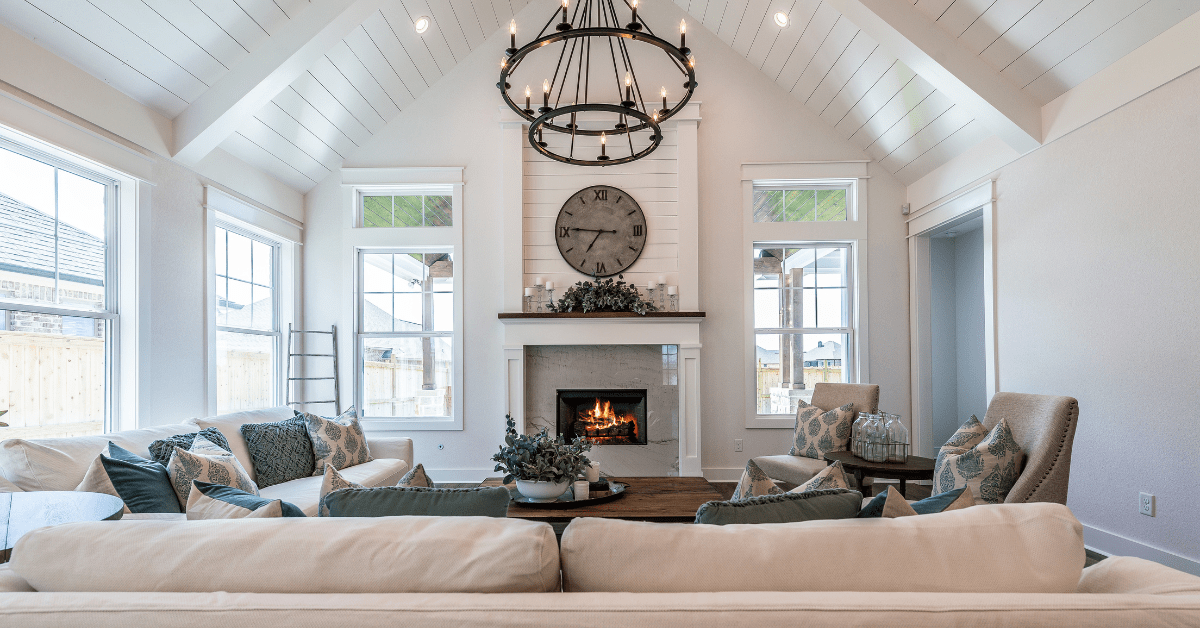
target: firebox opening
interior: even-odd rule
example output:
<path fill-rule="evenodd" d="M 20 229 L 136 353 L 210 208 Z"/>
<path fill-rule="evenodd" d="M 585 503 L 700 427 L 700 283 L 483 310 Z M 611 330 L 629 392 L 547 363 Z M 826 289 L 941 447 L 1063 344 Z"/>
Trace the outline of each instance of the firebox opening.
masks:
<path fill-rule="evenodd" d="M 558 406 L 557 429 L 568 441 L 580 435 L 595 445 L 647 445 L 646 410 L 646 389 L 593 389 L 589 390 L 558 390 Z"/>

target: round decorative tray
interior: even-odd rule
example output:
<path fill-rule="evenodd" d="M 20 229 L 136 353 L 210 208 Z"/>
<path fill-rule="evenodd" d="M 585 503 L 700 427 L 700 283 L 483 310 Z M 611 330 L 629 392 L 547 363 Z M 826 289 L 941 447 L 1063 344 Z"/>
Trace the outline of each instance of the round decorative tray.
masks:
<path fill-rule="evenodd" d="M 513 503 L 523 506 L 550 509 L 567 509 L 603 503 L 614 500 L 622 496 L 628 487 L 625 483 L 609 481 L 591 482 L 589 488 L 589 499 L 575 500 L 572 488 L 568 488 L 566 492 L 556 500 L 547 502 L 543 501 L 535 501 L 520 494 L 515 486 L 507 487 L 511 493 Z"/>

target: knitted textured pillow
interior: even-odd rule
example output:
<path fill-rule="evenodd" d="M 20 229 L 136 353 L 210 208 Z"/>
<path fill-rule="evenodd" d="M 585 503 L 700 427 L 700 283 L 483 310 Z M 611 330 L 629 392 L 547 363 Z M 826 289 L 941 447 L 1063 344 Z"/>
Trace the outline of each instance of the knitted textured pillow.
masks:
<path fill-rule="evenodd" d="M 154 441 L 148 447 L 151 459 L 167 467 L 175 447 L 180 447 L 186 450 L 190 449 L 197 435 L 201 435 L 210 442 L 227 451 L 231 451 L 229 443 L 217 427 L 209 427 L 196 432 L 181 434 Z"/>
<path fill-rule="evenodd" d="M 799 400 L 793 446 L 789 452 L 790 455 L 807 457 L 821 460 L 827 452 L 843 451 L 848 450 L 852 424 L 855 416 L 852 403 L 826 411 Z"/>
<path fill-rule="evenodd" d="M 302 415 L 307 431 L 312 443 L 315 460 L 315 467 L 313 475 L 323 475 L 326 463 L 331 464 L 337 469 L 343 469 L 372 461 L 365 436 L 356 414 L 355 408 L 352 407 L 339 416 L 331 419 L 308 413 Z"/>
<path fill-rule="evenodd" d="M 242 424 L 240 431 L 246 441 L 259 487 L 264 488 L 285 482 L 314 475 L 315 463 L 312 441 L 309 437 L 305 420 L 299 416 L 281 421 L 266 423 Z"/>

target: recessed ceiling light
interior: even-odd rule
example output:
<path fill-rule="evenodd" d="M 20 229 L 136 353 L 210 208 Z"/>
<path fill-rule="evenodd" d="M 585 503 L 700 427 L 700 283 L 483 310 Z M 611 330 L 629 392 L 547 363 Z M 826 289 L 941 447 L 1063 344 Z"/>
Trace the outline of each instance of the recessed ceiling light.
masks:
<path fill-rule="evenodd" d="M 420 16 L 414 23 L 414 27 L 417 33 L 421 34 L 427 31 L 429 27 L 431 22 L 429 17 L 424 16 Z"/>
<path fill-rule="evenodd" d="M 774 20 L 777 25 L 781 27 L 785 27 L 788 25 L 789 19 L 787 14 L 783 12 L 778 12 L 774 14 Z"/>

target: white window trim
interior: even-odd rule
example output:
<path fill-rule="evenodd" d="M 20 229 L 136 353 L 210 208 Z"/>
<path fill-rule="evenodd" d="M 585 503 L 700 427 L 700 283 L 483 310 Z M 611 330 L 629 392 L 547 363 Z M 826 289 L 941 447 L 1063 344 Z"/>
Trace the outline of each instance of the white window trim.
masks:
<path fill-rule="evenodd" d="M 364 428 L 369 432 L 464 430 L 464 291 L 466 263 L 463 248 L 463 191 L 462 168 L 444 168 L 343 168 L 344 232 L 345 260 L 343 285 L 350 288 L 342 294 L 343 311 L 341 319 L 352 333 L 348 335 L 354 371 L 351 380 L 354 401 Z M 363 253 L 408 249 L 439 249 L 451 251 L 455 263 L 453 348 L 452 387 L 452 416 L 444 418 L 363 418 L 362 391 L 363 384 L 362 341 L 359 325 L 359 257 Z M 361 227 L 360 197 L 364 194 L 378 194 L 392 192 L 411 192 L 450 185 L 452 200 L 452 227 Z"/>
<path fill-rule="evenodd" d="M 148 345 L 139 342 L 141 337 L 138 322 L 141 281 L 139 249 L 144 243 L 139 244 L 139 202 L 148 202 L 148 186 L 129 176 L 82 156 L 7 127 L 0 126 L 0 147 L 77 173 L 107 185 L 106 205 L 114 211 L 106 221 L 105 311 L 82 313 L 84 317 L 103 319 L 107 324 L 104 433 L 138 428 L 139 386 L 139 364 Z M 69 316 L 80 316 L 79 310 L 29 304 L 6 307 L 0 302 L 0 308 Z"/>
<path fill-rule="evenodd" d="M 217 373 L 216 336 L 218 329 L 216 318 L 215 243 L 217 226 L 262 240 L 275 247 L 276 256 L 273 297 L 275 301 L 276 332 L 261 332 L 265 335 L 278 335 L 275 349 L 274 406 L 282 406 L 286 404 L 287 379 L 287 329 L 298 322 L 296 315 L 299 311 L 299 244 L 290 237 L 293 233 L 285 222 L 281 228 L 269 230 L 261 225 L 264 220 L 256 220 L 254 225 L 243 218 L 258 214 L 271 225 L 270 219 L 275 217 L 261 209 L 243 202 L 212 186 L 206 186 L 206 227 L 205 328 L 207 341 L 206 362 L 206 414 L 217 415 Z"/>
<path fill-rule="evenodd" d="M 752 268 L 752 253 L 756 243 L 826 243 L 850 246 L 849 266 L 851 346 L 846 350 L 851 362 L 847 380 L 851 382 L 869 382 L 868 311 L 868 236 L 867 161 L 811 162 L 768 164 L 743 164 L 742 169 L 743 225 L 742 271 L 744 315 L 744 361 L 743 366 L 745 397 L 744 409 L 745 427 L 751 429 L 795 429 L 795 416 L 761 415 L 757 413 L 757 384 L 754 371 L 755 353 Z M 848 183 L 849 187 L 847 221 L 811 222 L 769 222 L 757 223 L 753 221 L 753 192 L 757 183 L 767 187 L 829 185 L 844 185 Z"/>

